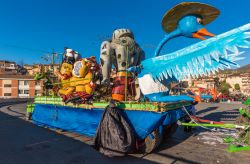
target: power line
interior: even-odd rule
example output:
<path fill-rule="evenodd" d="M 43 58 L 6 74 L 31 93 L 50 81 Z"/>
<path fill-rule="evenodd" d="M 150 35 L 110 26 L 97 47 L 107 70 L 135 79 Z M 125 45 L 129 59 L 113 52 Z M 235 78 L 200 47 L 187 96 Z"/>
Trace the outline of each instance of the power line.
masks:
<path fill-rule="evenodd" d="M 22 49 L 30 51 L 33 51 L 45 53 L 51 53 L 51 52 L 44 50 L 32 48 L 20 46 L 8 44 L 6 43 L 0 42 L 0 44 L 6 46 L 6 47 L 10 47 L 15 48 Z"/>

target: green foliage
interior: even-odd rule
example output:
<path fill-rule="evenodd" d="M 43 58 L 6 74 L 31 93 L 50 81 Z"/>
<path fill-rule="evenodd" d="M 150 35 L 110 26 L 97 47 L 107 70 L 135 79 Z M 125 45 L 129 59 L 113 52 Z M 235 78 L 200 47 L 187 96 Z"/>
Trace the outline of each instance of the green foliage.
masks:
<path fill-rule="evenodd" d="M 250 98 L 249 96 L 248 100 L 247 100 L 243 103 L 248 106 L 250 106 Z"/>
<path fill-rule="evenodd" d="M 40 80 L 46 77 L 45 73 L 36 73 L 34 76 L 34 80 Z"/>
<path fill-rule="evenodd" d="M 219 90 L 220 90 L 220 83 L 221 85 L 220 80 L 218 77 L 215 77 L 214 80 L 214 84 L 216 89 Z"/>
<path fill-rule="evenodd" d="M 230 84 L 228 84 L 225 80 L 221 82 L 218 88 L 218 89 L 222 94 L 229 95 L 229 89 L 233 87 L 230 86 Z"/>

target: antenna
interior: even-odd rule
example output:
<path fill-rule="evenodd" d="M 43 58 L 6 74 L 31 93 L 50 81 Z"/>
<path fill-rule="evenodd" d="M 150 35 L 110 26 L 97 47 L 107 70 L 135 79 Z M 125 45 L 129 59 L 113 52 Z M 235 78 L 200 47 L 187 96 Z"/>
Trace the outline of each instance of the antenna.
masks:
<path fill-rule="evenodd" d="M 42 58 L 45 62 L 49 62 L 49 63 L 51 67 L 53 73 L 54 71 L 54 66 L 57 62 L 59 60 L 59 56 L 63 55 L 63 53 L 57 52 L 56 53 L 55 48 L 54 50 L 53 48 L 51 53 L 47 53 L 42 56 L 41 55 L 41 60 Z M 58 64 L 60 63 L 59 61 Z"/>

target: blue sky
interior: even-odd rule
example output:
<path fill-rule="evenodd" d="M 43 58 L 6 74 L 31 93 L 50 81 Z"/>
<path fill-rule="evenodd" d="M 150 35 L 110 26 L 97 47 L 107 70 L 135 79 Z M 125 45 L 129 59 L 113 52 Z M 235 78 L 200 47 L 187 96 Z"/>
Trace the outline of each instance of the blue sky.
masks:
<path fill-rule="evenodd" d="M 173 6 L 184 1 L 178 0 L 126 0 L 122 1 L 114 0 L 21 0 L 1 0 L 0 7 L 0 18 L 1 22 L 0 29 L 0 59 L 6 59 L 18 62 L 22 61 L 29 64 L 42 62 L 41 56 L 47 54 L 43 51 L 50 52 L 54 49 L 58 52 L 63 52 L 63 47 L 68 46 L 78 51 L 85 57 L 92 55 L 99 56 L 99 48 L 102 40 L 112 35 L 112 31 L 117 28 L 130 28 L 134 33 L 137 41 L 145 51 L 147 57 L 152 57 L 155 47 L 164 35 L 161 25 L 161 20 L 164 13 Z M 207 3 L 216 7 L 221 10 L 221 15 L 213 22 L 205 27 L 211 32 L 215 34 L 219 34 L 227 31 L 233 28 L 249 23 L 250 21 L 249 11 L 250 1 L 242 0 L 233 1 L 225 0 L 200 0 L 199 2 Z M 196 39 L 184 38 L 179 38 L 170 41 L 162 51 L 166 53 L 177 50 L 191 44 L 200 41 Z M 250 49 L 244 55 L 248 58 L 240 63 L 241 65 L 250 64 Z"/>

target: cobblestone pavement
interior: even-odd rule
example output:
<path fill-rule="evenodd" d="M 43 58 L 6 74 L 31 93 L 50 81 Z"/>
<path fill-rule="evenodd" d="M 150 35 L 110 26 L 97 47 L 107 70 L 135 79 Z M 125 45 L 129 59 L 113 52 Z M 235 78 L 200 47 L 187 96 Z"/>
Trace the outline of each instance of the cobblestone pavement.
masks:
<path fill-rule="evenodd" d="M 187 163 L 249 163 L 250 159 L 250 152 L 227 153 L 226 149 L 228 145 L 222 143 L 216 133 L 212 133 L 206 130 L 199 128 L 195 128 L 189 133 L 184 132 L 182 127 L 178 128 L 176 133 L 166 140 L 164 142 L 154 153 L 144 155 L 142 154 L 135 154 L 124 157 L 108 158 L 95 151 L 90 145 L 92 144 L 92 139 L 81 135 L 67 132 L 55 131 L 37 126 L 25 120 L 25 112 L 26 100 L 20 100 L 10 101 L 7 103 L 0 99 L 0 163 L 34 163 L 38 164 L 43 163 L 104 163 Z M 196 106 L 198 116 L 202 118 L 218 121 L 233 122 L 239 114 L 237 109 L 241 107 L 241 104 L 202 103 Z"/>

